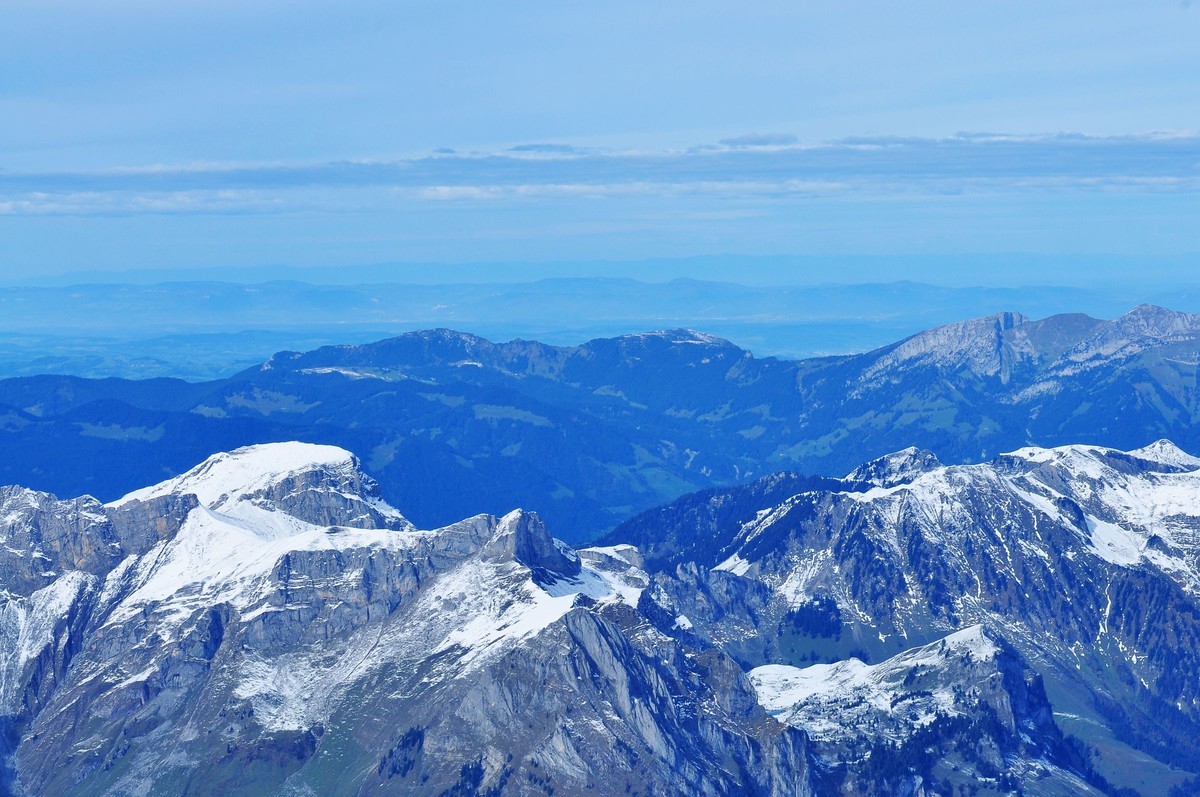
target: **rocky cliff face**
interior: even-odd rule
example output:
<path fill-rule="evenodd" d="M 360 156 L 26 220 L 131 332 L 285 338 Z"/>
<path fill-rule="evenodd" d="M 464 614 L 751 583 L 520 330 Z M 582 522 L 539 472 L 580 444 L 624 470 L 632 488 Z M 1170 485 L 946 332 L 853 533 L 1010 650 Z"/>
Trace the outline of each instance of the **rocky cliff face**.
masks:
<path fill-rule="evenodd" d="M 1071 761 L 1075 754 L 1056 725 L 1040 678 L 998 633 L 974 625 L 925 646 L 911 649 L 872 666 L 855 659 L 800 668 L 783 665 L 760 666 L 749 673 L 760 700 L 777 718 L 806 731 L 822 758 L 847 772 L 846 785 L 854 793 L 953 792 L 973 787 L 1002 793 L 1015 783 L 1036 780 L 1039 794 L 1076 794 L 1090 792 L 1092 785 L 1075 773 L 1045 763 Z M 907 766 L 889 769 L 893 757 L 906 759 Z"/>

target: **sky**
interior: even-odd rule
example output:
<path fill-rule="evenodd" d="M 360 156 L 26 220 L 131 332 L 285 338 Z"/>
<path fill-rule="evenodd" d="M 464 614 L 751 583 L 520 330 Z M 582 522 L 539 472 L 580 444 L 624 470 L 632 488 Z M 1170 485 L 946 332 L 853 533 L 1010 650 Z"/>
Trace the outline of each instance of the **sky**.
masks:
<path fill-rule="evenodd" d="M 824 2 L 371 2 L 0 2 L 0 281 L 23 282 L 89 272 L 192 274 L 284 267 L 385 266 L 401 280 L 449 264 L 488 264 L 487 273 L 567 274 L 696 257 L 752 258 L 790 279 L 854 278 L 827 265 L 867 256 L 883 278 L 994 282 L 1004 276 L 961 264 L 1023 255 L 1033 278 L 1067 285 L 1139 270 L 1171 280 L 1200 248 L 1200 8 L 1179 0 Z"/>

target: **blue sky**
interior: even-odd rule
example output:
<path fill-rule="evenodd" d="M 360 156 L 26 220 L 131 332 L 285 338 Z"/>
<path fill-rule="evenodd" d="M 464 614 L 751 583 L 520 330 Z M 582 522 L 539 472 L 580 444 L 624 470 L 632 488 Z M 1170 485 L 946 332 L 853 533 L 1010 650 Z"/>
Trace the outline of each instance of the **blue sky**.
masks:
<path fill-rule="evenodd" d="M 546 273 L 571 272 L 571 262 L 716 255 L 1114 255 L 1128 262 L 1200 252 L 1200 9 L 1185 2 L 681 2 L 364 2 L 349 4 L 294 2 L 51 2 L 4 5 L 0 39 L 0 275 L 12 281 L 75 271 L 426 262 L 545 262 Z M 1075 264 L 1041 273 L 1048 282 L 1087 281 Z"/>

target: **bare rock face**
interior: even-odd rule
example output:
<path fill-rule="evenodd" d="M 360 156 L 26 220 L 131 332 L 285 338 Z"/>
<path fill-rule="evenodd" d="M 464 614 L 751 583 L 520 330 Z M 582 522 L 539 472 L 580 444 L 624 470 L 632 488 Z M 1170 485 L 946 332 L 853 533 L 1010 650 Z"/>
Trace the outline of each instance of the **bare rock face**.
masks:
<path fill-rule="evenodd" d="M 105 572 L 121 560 L 125 552 L 116 531 L 99 502 L 87 497 L 62 501 L 50 495 L 17 487 L 0 487 L 0 583 L 3 589 L 15 594 L 27 594 L 48 585 L 63 572 L 75 570 L 96 574 Z"/>
<path fill-rule="evenodd" d="M 357 461 L 351 460 L 334 468 L 318 468 L 291 474 L 284 478 L 246 495 L 242 499 L 295 516 L 315 525 L 342 526 L 354 528 L 403 530 L 413 528 L 402 516 L 384 505 L 378 493 L 377 484 L 360 471 Z"/>
<path fill-rule="evenodd" d="M 128 554 L 143 554 L 162 541 L 172 538 L 178 533 L 191 511 L 200 505 L 195 495 L 186 493 L 165 495 L 145 500 L 132 500 L 118 505 L 105 507 L 104 511 L 121 542 L 122 549 Z"/>
<path fill-rule="evenodd" d="M 483 558 L 516 561 L 526 566 L 540 579 L 552 582 L 560 578 L 568 578 L 578 575 L 581 569 L 579 558 L 575 552 L 563 544 L 555 541 L 537 515 L 518 510 L 502 518 L 494 536 L 480 553 Z"/>
<path fill-rule="evenodd" d="M 426 697 L 445 704 L 420 731 L 420 747 L 406 753 L 406 765 L 394 766 L 395 756 L 382 767 L 371 787 L 385 793 L 426 794 L 470 787 L 466 793 L 545 794 L 626 794 L 652 789 L 691 794 L 809 794 L 807 750 L 803 734 L 770 720 L 753 699 L 746 715 L 728 716 L 692 702 L 710 691 L 694 683 L 704 672 L 684 654 L 664 661 L 640 649 L 617 625 L 582 607 L 569 612 L 533 645 L 512 649 L 469 681 Z M 457 754 L 474 761 L 465 769 L 436 764 L 451 739 Z"/>
<path fill-rule="evenodd" d="M 900 370 L 916 367 L 934 367 L 951 372 L 965 370 L 980 376 L 995 377 L 1007 383 L 1013 371 L 1036 358 L 1035 351 L 1024 338 L 1022 327 L 1030 321 L 1020 313 L 1004 312 L 981 318 L 940 326 L 917 334 L 897 344 L 864 373 L 865 381 L 885 379 Z"/>
<path fill-rule="evenodd" d="M 877 459 L 858 467 L 847 476 L 848 480 L 862 482 L 885 488 L 911 482 L 921 474 L 939 468 L 942 464 L 932 452 L 911 447 Z"/>

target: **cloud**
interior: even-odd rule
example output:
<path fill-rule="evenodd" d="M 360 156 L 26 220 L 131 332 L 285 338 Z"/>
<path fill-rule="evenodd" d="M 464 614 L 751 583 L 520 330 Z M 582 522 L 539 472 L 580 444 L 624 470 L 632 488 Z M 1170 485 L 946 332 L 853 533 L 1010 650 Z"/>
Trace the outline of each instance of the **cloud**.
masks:
<path fill-rule="evenodd" d="M 549 143 L 531 143 L 511 147 L 508 151 L 514 153 L 526 153 L 544 155 L 581 155 L 587 153 L 589 150 L 569 145 Z"/>
<path fill-rule="evenodd" d="M 55 192 L 34 192 L 10 198 L 0 197 L 0 216 L 105 215 L 122 215 L 141 214 L 168 215 L 277 213 L 295 205 L 288 198 L 255 191 L 217 189 L 194 191 L 169 191 L 142 193 L 115 191 Z"/>
<path fill-rule="evenodd" d="M 736 148 L 773 147 L 794 146 L 800 142 L 795 135 L 787 134 L 747 134 L 731 138 L 723 139 L 719 143 L 727 147 Z"/>
<path fill-rule="evenodd" d="M 1200 193 L 1200 134 L 1178 133 L 1112 137 L 1070 135 L 1020 136 L 986 133 L 966 133 L 942 139 L 872 137 L 802 147 L 789 137 L 757 135 L 727 139 L 722 147 L 650 152 L 609 152 L 552 144 L 526 144 L 498 153 L 468 154 L 440 151 L 424 157 L 387 161 L 343 161 L 303 164 L 192 164 L 86 172 L 0 172 L 0 214 L 211 213 L 272 213 L 311 210 L 331 212 L 393 207 L 395 203 L 524 202 L 548 198 L 572 200 L 691 195 L 735 200 L 834 196 L 891 197 L 997 194 L 1126 192 L 1143 194 Z"/>

